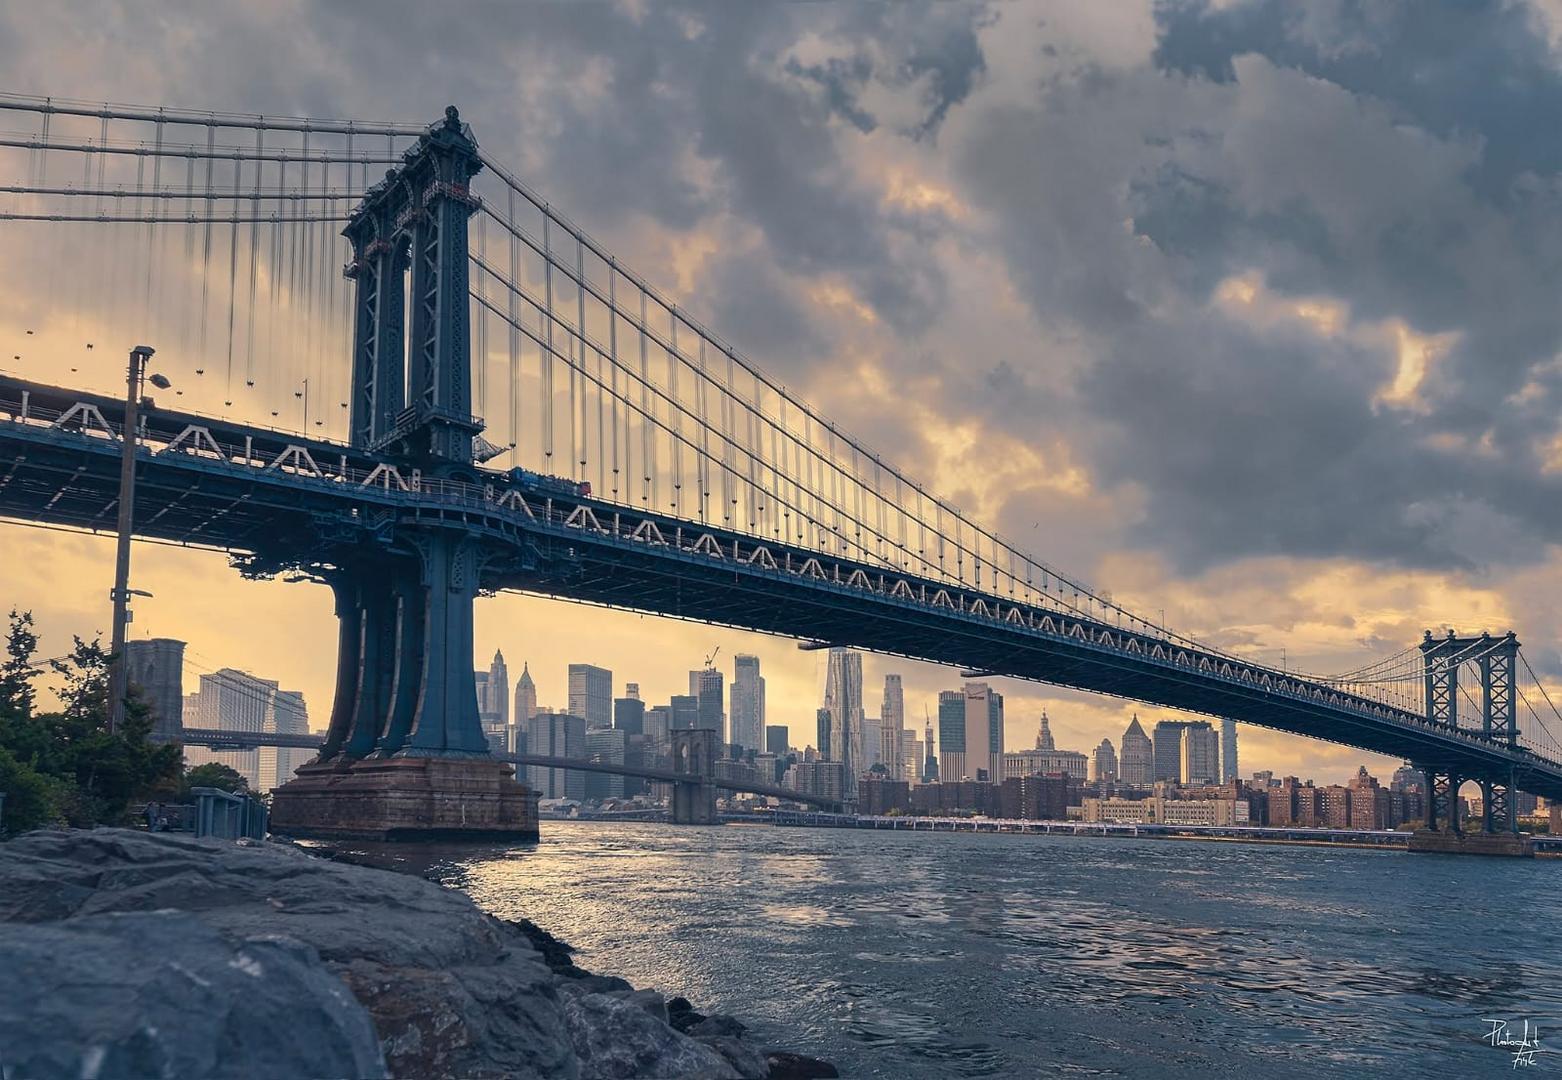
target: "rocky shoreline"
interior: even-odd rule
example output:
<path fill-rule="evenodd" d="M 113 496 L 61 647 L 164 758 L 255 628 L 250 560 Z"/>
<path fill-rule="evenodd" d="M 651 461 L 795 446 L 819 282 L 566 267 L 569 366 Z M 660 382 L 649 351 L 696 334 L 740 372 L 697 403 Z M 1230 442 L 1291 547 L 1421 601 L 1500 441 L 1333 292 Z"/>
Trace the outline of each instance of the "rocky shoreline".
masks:
<path fill-rule="evenodd" d="M 0 845 L 0 964 L 13 992 L 0 997 L 0 1075 L 27 1077 L 395 1077 L 726 1078 L 800 1080 L 839 1075 L 827 1062 L 755 1045 L 735 1017 L 700 1014 L 688 1001 L 578 968 L 571 947 L 527 921 L 506 921 L 484 914 L 465 895 L 416 877 L 320 858 L 287 844 L 251 845 L 114 829 L 41 831 Z"/>

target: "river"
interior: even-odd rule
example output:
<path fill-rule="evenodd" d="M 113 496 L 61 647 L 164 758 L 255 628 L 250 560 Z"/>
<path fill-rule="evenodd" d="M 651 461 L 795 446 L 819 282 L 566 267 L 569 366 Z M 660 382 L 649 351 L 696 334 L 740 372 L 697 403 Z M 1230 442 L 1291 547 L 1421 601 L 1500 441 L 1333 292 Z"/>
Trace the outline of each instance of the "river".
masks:
<path fill-rule="evenodd" d="M 1547 1041 L 1562 1025 L 1562 861 L 1411 855 L 1394 851 L 1209 842 L 755 827 L 683 828 L 661 825 L 546 821 L 540 845 L 510 849 L 443 848 L 411 865 L 406 847 L 394 856 L 408 868 L 464 890 L 494 915 L 529 918 L 578 947 L 581 966 L 690 998 L 698 1009 L 739 1015 L 767 1042 L 831 1060 L 849 1077 L 1060 1076 L 1144 1077 L 1295 1076 L 1470 1077 L 1513 1073 L 1513 1051 L 1488 1045 L 1489 1018 L 1538 1025 L 1542 1044 L 1533 1073 L 1562 1072 L 1562 1037 L 1554 1054 Z"/>

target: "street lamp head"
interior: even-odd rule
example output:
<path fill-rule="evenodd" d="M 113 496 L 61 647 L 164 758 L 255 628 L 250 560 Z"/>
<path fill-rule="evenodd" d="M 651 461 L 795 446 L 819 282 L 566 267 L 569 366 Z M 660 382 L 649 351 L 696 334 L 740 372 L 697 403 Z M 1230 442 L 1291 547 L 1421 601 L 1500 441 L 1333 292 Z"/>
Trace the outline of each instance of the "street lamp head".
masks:
<path fill-rule="evenodd" d="M 149 378 L 150 383 L 155 387 L 159 389 L 169 389 L 172 383 L 164 375 L 154 373 Z"/>

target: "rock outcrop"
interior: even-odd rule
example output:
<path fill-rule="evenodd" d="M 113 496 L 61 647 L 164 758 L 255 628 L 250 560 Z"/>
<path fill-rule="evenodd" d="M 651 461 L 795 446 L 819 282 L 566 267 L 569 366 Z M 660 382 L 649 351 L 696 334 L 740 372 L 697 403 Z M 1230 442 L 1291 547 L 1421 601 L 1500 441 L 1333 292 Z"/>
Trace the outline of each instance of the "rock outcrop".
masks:
<path fill-rule="evenodd" d="M 765 1077 L 769 1074 L 835 1076 L 829 1065 L 785 1054 L 766 1055 L 743 1040 L 741 1025 L 727 1017 L 700 1018 L 708 1032 L 677 1030 L 692 1008 L 671 1019 L 663 996 L 576 968 L 568 947 L 530 924 L 506 922 L 480 912 L 465 895 L 410 876 L 316 858 L 285 844 L 252 845 L 102 829 L 36 832 L 0 846 L 0 967 L 13 991 L 0 997 L 0 1070 L 16 1076 L 433 1077 Z"/>

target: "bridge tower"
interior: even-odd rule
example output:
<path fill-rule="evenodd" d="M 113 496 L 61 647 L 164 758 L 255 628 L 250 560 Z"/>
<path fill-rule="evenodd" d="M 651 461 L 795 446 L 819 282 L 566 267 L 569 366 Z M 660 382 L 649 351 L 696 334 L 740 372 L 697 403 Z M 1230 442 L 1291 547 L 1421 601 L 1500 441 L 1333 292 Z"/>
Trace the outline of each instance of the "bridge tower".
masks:
<path fill-rule="evenodd" d="M 536 836 L 536 796 L 514 780 L 512 767 L 490 759 L 478 712 L 473 666 L 473 606 L 483 568 L 480 546 L 461 520 L 415 515 L 384 522 L 370 542 L 334 546 L 300 565 L 332 586 L 339 625 L 338 673 L 329 728 L 318 760 L 277 792 L 273 823 L 295 834 L 415 836 L 429 833 Z M 472 416 L 468 278 L 468 221 L 479 205 L 468 184 L 482 166 L 471 132 L 453 106 L 364 197 L 344 231 L 354 256 L 343 272 L 356 284 L 349 430 L 353 445 L 394 462 L 420 485 L 427 480 L 474 483 L 482 420 Z M 411 306 L 409 331 L 406 307 L 409 271 Z"/>
<path fill-rule="evenodd" d="M 1426 722 L 1512 747 L 1518 745 L 1516 673 L 1520 643 L 1512 631 L 1498 638 L 1488 634 L 1460 637 L 1451 630 L 1439 639 L 1426 631 L 1422 644 Z M 1450 761 L 1429 760 L 1415 763 L 1425 776 L 1427 788 L 1426 828 L 1410 844 L 1413 851 L 1491 850 L 1503 854 L 1519 843 L 1515 779 L 1511 767 L 1503 774 L 1465 775 Z M 1482 814 L 1476 834 L 1467 838 L 1459 813 L 1459 789 L 1466 780 L 1475 780 L 1482 790 Z M 1480 684 L 1480 716 L 1461 723 L 1459 709 L 1461 668 L 1473 667 Z"/>
<path fill-rule="evenodd" d="M 717 731 L 710 729 L 675 729 L 670 732 L 673 767 L 675 771 L 689 774 L 696 779 L 673 784 L 672 822 L 676 824 L 707 825 L 716 823 L 715 788 L 712 782 L 717 748 Z"/>

